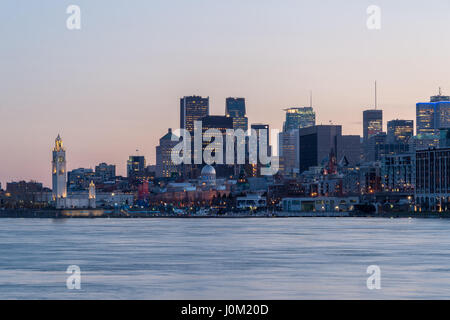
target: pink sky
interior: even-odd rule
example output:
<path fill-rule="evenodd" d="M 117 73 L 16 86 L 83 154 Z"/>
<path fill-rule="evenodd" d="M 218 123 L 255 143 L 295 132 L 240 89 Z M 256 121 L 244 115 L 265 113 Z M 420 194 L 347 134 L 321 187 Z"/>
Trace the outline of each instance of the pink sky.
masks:
<path fill-rule="evenodd" d="M 378 80 L 378 105 L 384 112 L 384 121 L 396 118 L 415 120 L 415 103 L 428 100 L 441 87 L 450 94 L 449 66 L 450 44 L 447 40 L 449 1 L 434 1 L 433 6 L 417 1 L 378 1 L 382 11 L 382 30 L 370 32 L 366 27 L 366 9 L 370 2 L 356 1 L 340 4 L 329 1 L 280 1 L 276 7 L 272 1 L 228 1 L 194 1 L 188 5 L 180 1 L 156 1 L 151 5 L 143 0 L 131 5 L 118 2 L 80 1 L 82 12 L 82 31 L 68 31 L 65 27 L 67 2 L 57 6 L 52 2 L 15 5 L 17 1 L 7 0 L 0 5 L 0 36 L 2 40 L 0 55 L 0 113 L 0 182 L 22 179 L 35 179 L 49 185 L 51 152 L 55 137 L 60 133 L 67 149 L 68 169 L 92 167 L 101 162 L 117 164 L 119 174 L 125 174 L 126 159 L 138 148 L 149 164 L 155 163 L 155 146 L 168 127 L 176 128 L 179 124 L 179 98 L 186 95 L 210 96 L 211 114 L 223 114 L 227 96 L 246 97 L 249 123 L 269 123 L 271 127 L 281 129 L 284 118 L 283 107 L 309 105 L 309 90 L 313 91 L 318 123 L 342 124 L 344 134 L 362 134 L 362 110 L 373 105 L 373 81 Z"/>

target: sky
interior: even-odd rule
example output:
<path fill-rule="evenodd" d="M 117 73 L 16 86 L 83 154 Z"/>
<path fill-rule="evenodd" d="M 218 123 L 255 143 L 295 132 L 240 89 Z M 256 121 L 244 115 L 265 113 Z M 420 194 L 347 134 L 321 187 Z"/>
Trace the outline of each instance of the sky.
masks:
<path fill-rule="evenodd" d="M 362 134 L 362 111 L 374 106 L 374 80 L 378 82 L 378 105 L 384 112 L 384 127 L 389 119 L 415 119 L 415 103 L 427 100 L 442 87 L 443 93 L 450 93 L 450 43 L 448 39 L 450 11 L 450 0 L 370 0 L 310 0 L 135 0 L 131 1 L 107 0 L 1 0 L 0 5 L 0 181 L 4 188 L 7 181 L 36 180 L 51 186 L 51 151 L 58 132 L 62 136 L 67 151 L 68 171 L 79 167 L 92 168 L 100 162 L 116 164 L 118 173 L 124 175 L 128 156 L 137 153 L 145 156 L 148 164 L 155 164 L 155 147 L 168 128 L 179 128 L 179 100 L 181 96 L 193 95 L 210 96 L 210 114 L 224 114 L 226 96 L 246 97 L 248 123 L 267 123 L 273 128 L 281 129 L 284 118 L 283 108 L 309 105 L 309 91 L 313 92 L 313 103 L 319 124 L 342 124 L 344 134 Z M 81 30 L 70 30 L 66 28 L 67 6 L 74 4 L 81 8 Z M 378 5 L 381 10 L 381 30 L 369 30 L 366 25 L 369 5 Z"/>

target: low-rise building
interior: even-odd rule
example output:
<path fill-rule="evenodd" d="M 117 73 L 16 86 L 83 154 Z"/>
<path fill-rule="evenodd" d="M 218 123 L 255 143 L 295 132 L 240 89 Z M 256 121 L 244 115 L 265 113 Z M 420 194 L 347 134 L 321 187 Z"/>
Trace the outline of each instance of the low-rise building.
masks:
<path fill-rule="evenodd" d="M 282 198 L 282 205 L 283 211 L 288 212 L 343 212 L 350 211 L 354 210 L 354 206 L 359 203 L 359 196 L 353 196 L 351 197 L 309 197 L 287 198 Z"/>
<path fill-rule="evenodd" d="M 432 148 L 434 149 L 422 150 L 416 150 L 416 188 L 415 190 L 416 206 L 417 211 L 450 211 L 450 148 Z"/>

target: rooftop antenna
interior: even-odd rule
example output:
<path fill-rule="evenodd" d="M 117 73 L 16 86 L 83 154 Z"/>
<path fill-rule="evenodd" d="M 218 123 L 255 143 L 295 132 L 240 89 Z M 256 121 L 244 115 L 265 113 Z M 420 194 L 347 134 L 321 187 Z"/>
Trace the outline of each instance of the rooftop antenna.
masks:
<path fill-rule="evenodd" d="M 312 109 L 313 104 L 313 100 L 312 89 L 310 92 L 310 106 Z"/>
<path fill-rule="evenodd" d="M 439 88 L 439 96 L 443 95 L 442 94 L 442 91 L 440 86 Z"/>
<path fill-rule="evenodd" d="M 377 81 L 375 81 L 375 111 L 377 108 Z"/>

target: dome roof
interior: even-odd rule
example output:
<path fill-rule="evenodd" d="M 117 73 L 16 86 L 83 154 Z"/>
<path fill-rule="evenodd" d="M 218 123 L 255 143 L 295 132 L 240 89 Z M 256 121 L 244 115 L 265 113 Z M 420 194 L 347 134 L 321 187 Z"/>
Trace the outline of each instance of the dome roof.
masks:
<path fill-rule="evenodd" d="M 211 165 L 207 165 L 203 167 L 201 171 L 201 176 L 216 176 L 216 172 L 214 168 L 215 167 L 209 166 Z"/>

